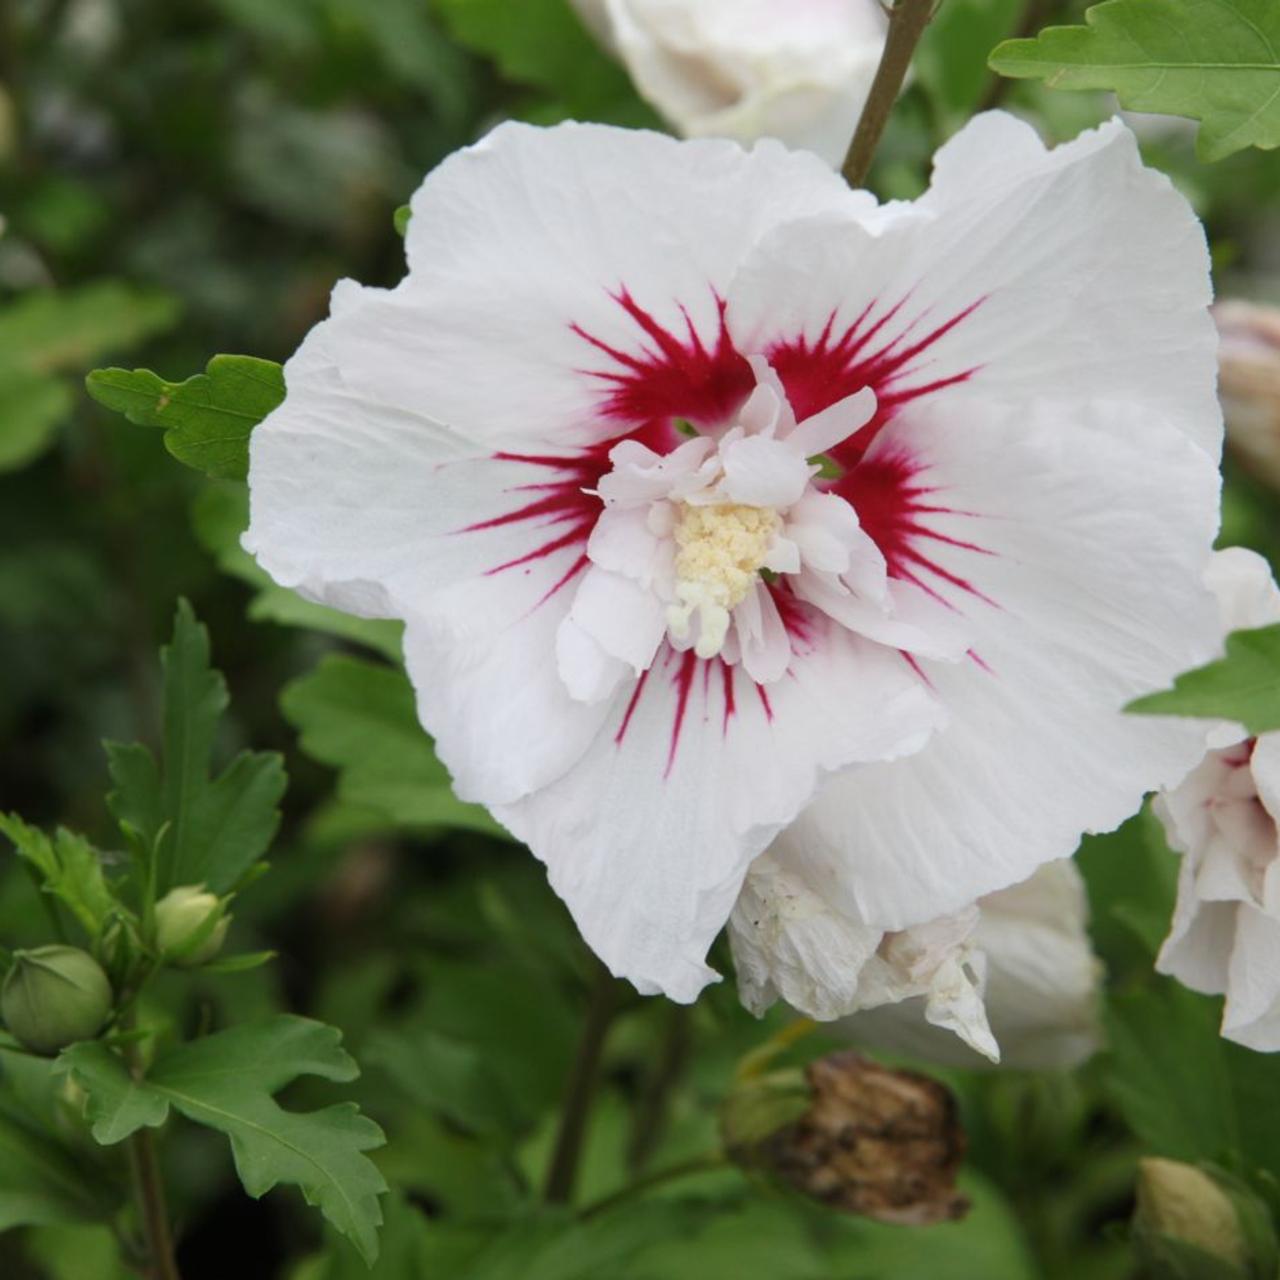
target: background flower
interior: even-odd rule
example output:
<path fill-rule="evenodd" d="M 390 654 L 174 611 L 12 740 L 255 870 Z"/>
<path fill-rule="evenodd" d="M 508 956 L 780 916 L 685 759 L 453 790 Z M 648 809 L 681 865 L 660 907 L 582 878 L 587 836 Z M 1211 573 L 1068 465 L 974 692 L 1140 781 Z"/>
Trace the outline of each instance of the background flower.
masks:
<path fill-rule="evenodd" d="M 642 95 L 685 137 L 721 136 L 748 143 L 762 137 L 776 137 L 790 146 L 812 150 L 836 168 L 843 159 L 880 58 L 888 20 L 878 0 L 795 0 L 783 5 L 770 0 L 572 0 L 588 25 L 622 60 Z"/>
<path fill-rule="evenodd" d="M 1222 726 L 1209 736 L 1213 748 L 1184 781 L 1157 799 L 1155 806 L 1171 845 L 1182 854 L 1177 903 L 1171 929 L 1156 966 L 1198 992 L 1226 994 L 1222 1035 L 1259 1050 L 1280 1051 L 1280 732 L 1248 737 L 1239 726 Z M 1265 560 L 1248 550 L 1232 548 L 1215 555 L 1209 579 L 1219 599 L 1225 632 L 1280 622 L 1280 596 Z"/>

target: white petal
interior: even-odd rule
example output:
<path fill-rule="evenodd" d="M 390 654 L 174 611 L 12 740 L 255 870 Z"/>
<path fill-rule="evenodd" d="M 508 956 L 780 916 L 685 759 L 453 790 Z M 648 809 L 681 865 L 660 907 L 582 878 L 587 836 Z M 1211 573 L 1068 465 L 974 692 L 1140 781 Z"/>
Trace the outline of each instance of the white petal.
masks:
<path fill-rule="evenodd" d="M 748 154 L 732 143 L 708 141 L 684 145 L 654 133 L 571 123 L 544 130 L 506 122 L 474 146 L 455 153 L 433 170 L 415 195 L 406 239 L 410 273 L 395 290 L 371 294 L 363 316 L 343 331 L 344 374 L 366 392 L 425 413 L 495 447 L 577 443 L 620 434 L 619 423 L 604 419 L 613 378 L 627 371 L 617 356 L 645 363 L 659 353 L 655 332 L 681 351 L 703 351 L 702 364 L 714 371 L 721 326 L 717 292 L 723 294 L 747 249 L 778 221 L 812 209 L 844 208 L 857 199 L 817 160 L 770 144 Z M 721 420 L 731 407 L 710 394 L 703 412 L 694 405 L 637 411 L 640 418 L 672 414 Z"/>
<path fill-rule="evenodd" d="M 885 569 L 883 556 L 875 545 L 860 529 L 856 514 L 850 505 L 837 495 L 811 489 L 787 513 L 786 536 L 797 544 L 806 565 L 817 571 L 840 574 L 849 569 L 854 550 L 861 550 L 874 566 L 878 561 L 880 590 L 872 592 L 873 598 L 883 598 Z"/>
<path fill-rule="evenodd" d="M 494 813 L 546 863 L 553 888 L 564 898 L 588 943 L 613 971 L 647 992 L 658 991 L 689 1002 L 714 974 L 705 964 L 706 949 L 729 915 L 749 863 L 809 800 L 822 774 L 862 760 L 887 758 L 919 748 L 938 721 L 937 706 L 896 656 L 847 636 L 815 616 L 808 618 L 787 678 L 759 692 L 740 670 L 664 650 L 631 708 L 617 707 L 594 745 L 565 777 L 514 805 L 495 807 Z"/>
<path fill-rule="evenodd" d="M 1047 152 L 1030 127 L 998 112 L 975 118 L 939 152 L 931 191 L 914 206 L 890 205 L 854 225 L 829 215 L 787 225 L 769 235 L 739 275 L 729 297 L 728 326 L 740 348 L 764 352 L 780 371 L 798 417 L 868 383 L 878 392 L 880 417 L 891 417 L 908 403 L 1000 400 L 1013 405 L 1049 401 L 1071 411 L 1083 400 L 1133 400 L 1218 456 L 1222 420 L 1215 393 L 1216 337 L 1207 309 L 1211 293 L 1204 233 L 1189 207 L 1163 174 L 1142 167 L 1132 135 L 1117 121 Z M 832 361 L 787 360 L 779 347 L 821 349 L 825 332 L 828 349 L 849 332 L 851 355 L 838 369 L 863 370 L 861 377 L 833 377 Z"/>
<path fill-rule="evenodd" d="M 520 511 L 543 498 L 559 470 L 518 460 L 471 456 L 474 450 L 428 420 L 353 391 L 339 370 L 333 323 L 317 327 L 286 367 L 287 398 L 254 432 L 250 444 L 251 521 L 243 543 L 275 579 L 322 603 L 353 612 L 406 619 L 406 660 L 418 690 L 420 713 L 463 797 L 488 803 L 514 798 L 562 773 L 588 745 L 609 705 L 591 708 L 573 701 L 559 677 L 555 657 L 556 631 L 569 606 L 580 547 L 557 544 L 566 526 L 545 514 L 519 518 Z M 583 520 L 591 514 L 571 482 L 563 488 L 567 513 Z M 345 313 L 361 307 L 359 290 L 340 288 L 334 305 Z"/>
<path fill-rule="evenodd" d="M 831 405 L 806 419 L 786 436 L 788 443 L 808 457 L 813 457 L 823 453 L 851 436 L 874 417 L 877 403 L 874 391 L 867 386 L 859 391 Z"/>
<path fill-rule="evenodd" d="M 650 524 L 648 508 L 606 508 L 598 518 L 587 542 L 587 552 L 594 565 L 629 577 L 646 586 L 652 583 L 660 552 L 660 538 Z"/>
<path fill-rule="evenodd" d="M 1267 561 L 1255 552 L 1241 547 L 1231 547 L 1215 552 L 1206 571 L 1206 582 L 1219 601 L 1224 632 L 1262 627 L 1280 621 L 1280 594 Z"/>
<path fill-rule="evenodd" d="M 968 940 L 979 918 L 975 908 L 896 935 L 833 910 L 821 885 L 809 882 L 770 851 L 753 862 L 728 925 L 741 997 L 748 1008 L 759 1015 L 779 998 L 806 1015 L 826 1022 L 855 1012 L 911 1002 L 911 1013 L 955 1034 L 982 1055 L 998 1059 L 999 1053 L 989 1029 L 978 982 L 969 965 Z"/>
<path fill-rule="evenodd" d="M 968 940 L 970 951 L 983 962 L 985 1014 L 1003 1066 L 1022 1069 L 1062 1069 L 1076 1066 L 1100 1047 L 1099 1005 L 1100 965 L 1089 943 L 1085 889 L 1073 862 L 1066 860 L 1046 865 L 1024 883 L 982 898 L 978 922 Z M 858 1042 L 948 1066 L 975 1067 L 992 1056 L 981 1049 L 968 1053 L 954 1037 L 930 1028 L 924 1001 L 915 1000 L 858 1014 L 842 1024 L 842 1032 Z"/>
<path fill-rule="evenodd" d="M 1241 905 L 1238 909 L 1235 943 L 1231 955 L 1222 1033 L 1227 1038 L 1262 1052 L 1280 1051 L 1280 921 L 1253 906 Z"/>
<path fill-rule="evenodd" d="M 957 661 L 968 652 L 973 642 L 973 634 L 962 615 L 947 610 L 910 583 L 889 582 L 886 602 L 878 603 L 854 595 L 831 574 L 803 574 L 793 583 L 796 594 L 856 633 L 904 652 L 945 661 Z"/>
<path fill-rule="evenodd" d="M 581 702 L 598 703 L 611 697 L 631 672 L 626 662 L 606 652 L 602 645 L 570 617 L 563 618 L 556 632 L 555 654 L 557 671 L 571 697 Z"/>
<path fill-rule="evenodd" d="M 459 798 L 490 805 L 516 799 L 560 777 L 588 749 L 615 700 L 580 701 L 571 694 L 559 672 L 556 636 L 568 609 L 570 597 L 566 592 L 514 622 L 497 623 L 495 579 L 482 579 L 438 593 L 436 614 L 408 619 L 404 643 L 406 666 L 416 691 L 419 719 L 435 739 L 436 752 L 449 770 Z"/>
<path fill-rule="evenodd" d="M 762 436 L 748 436 L 722 447 L 720 452 L 725 475 L 721 487 L 724 495 L 735 503 L 761 507 L 786 508 L 797 502 L 806 491 L 810 477 L 815 471 L 802 455 L 796 453 L 787 443 Z"/>
<path fill-rule="evenodd" d="M 806 1015 L 822 1021 L 831 1021 L 858 1007 L 858 990 L 862 971 L 885 935 L 880 929 L 847 918 L 832 910 L 822 898 L 765 852 L 752 865 L 727 926 L 740 996 L 745 1006 L 759 1017 L 779 998 Z"/>
<path fill-rule="evenodd" d="M 925 675 L 954 718 L 918 758 L 851 772 L 828 787 L 783 839 L 792 851 L 827 868 L 847 910 L 895 929 L 940 915 L 1028 875 L 1042 862 L 1071 855 L 1083 832 L 1109 829 L 1137 809 L 1145 792 L 1181 775 L 1202 749 L 1202 731 L 1189 723 L 1125 715 L 1125 703 L 1203 661 L 1217 644 L 1213 600 L 1199 583 L 1216 523 L 1216 474 L 1206 454 L 1171 431 L 1137 424 L 1128 413 L 1118 417 L 987 411 L 981 421 L 958 415 L 953 404 L 942 422 L 917 413 L 914 430 L 896 423 L 885 429 L 875 448 L 909 448 L 928 463 L 921 476 L 957 514 L 932 516 L 935 530 L 956 540 L 929 544 L 928 558 L 952 579 L 928 578 L 975 630 L 975 660 L 952 665 L 924 663 Z M 979 543 L 987 554 L 967 551 L 963 542 Z"/>
<path fill-rule="evenodd" d="M 606 653 L 627 663 L 637 677 L 651 665 L 666 629 L 663 605 L 653 592 L 621 574 L 610 572 L 593 565 L 581 577 L 568 618 L 597 642 Z"/>
<path fill-rule="evenodd" d="M 771 593 L 763 584 L 758 583 L 734 611 L 733 619 L 739 646 L 740 660 L 748 676 L 758 684 L 769 685 L 781 679 L 787 670 L 791 659 L 791 643 L 784 623 Z"/>

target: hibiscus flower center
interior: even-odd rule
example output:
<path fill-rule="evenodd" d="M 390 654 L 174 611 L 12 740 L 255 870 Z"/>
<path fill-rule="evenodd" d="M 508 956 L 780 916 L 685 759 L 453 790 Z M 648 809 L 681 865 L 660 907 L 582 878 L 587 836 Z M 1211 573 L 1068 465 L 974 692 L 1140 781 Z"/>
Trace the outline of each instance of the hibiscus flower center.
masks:
<path fill-rule="evenodd" d="M 673 534 L 678 550 L 675 557 L 677 603 L 667 606 L 667 624 L 677 640 L 688 637 L 691 615 L 699 613 L 700 629 L 694 652 L 703 659 L 717 655 L 724 645 L 733 609 L 744 600 L 753 587 L 783 524 L 776 509 L 734 503 L 708 505 L 679 504 Z"/>

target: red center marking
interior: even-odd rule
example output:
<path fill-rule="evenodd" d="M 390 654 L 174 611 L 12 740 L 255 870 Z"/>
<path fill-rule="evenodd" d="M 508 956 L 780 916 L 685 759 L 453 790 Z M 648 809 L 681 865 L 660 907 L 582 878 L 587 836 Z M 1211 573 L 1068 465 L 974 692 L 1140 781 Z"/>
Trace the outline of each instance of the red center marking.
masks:
<path fill-rule="evenodd" d="M 839 330 L 834 312 L 816 338 L 779 338 L 765 350 L 800 421 L 869 386 L 879 401 L 874 419 L 830 451 L 845 473 L 828 487 L 855 506 L 862 524 L 881 549 L 893 577 L 913 583 L 953 607 L 939 591 L 946 584 L 986 602 L 987 598 L 971 582 L 943 566 L 937 557 L 942 545 L 987 555 L 983 548 L 932 529 L 928 516 L 966 514 L 944 504 L 937 489 L 920 482 L 925 463 L 905 449 L 867 453 L 882 428 L 912 402 L 973 377 L 976 366 L 928 376 L 935 345 L 982 305 L 982 298 L 948 318 L 929 320 L 928 311 L 909 316 L 909 295 L 878 311 L 879 300 L 871 301 L 852 323 Z M 633 342 L 606 341 L 575 323 L 570 329 L 613 367 L 580 371 L 601 386 L 597 442 L 559 454 L 496 454 L 494 459 L 538 468 L 547 478 L 512 487 L 513 509 L 461 530 L 471 532 L 523 523 L 531 526 L 531 550 L 488 569 L 490 575 L 525 567 L 569 548 L 580 552 L 538 603 L 544 603 L 589 565 L 585 547 L 602 506 L 589 492 L 610 469 L 608 454 L 623 439 L 637 439 L 659 454 L 668 452 L 681 442 L 674 425 L 682 419 L 710 431 L 729 425 L 756 383 L 748 363 L 729 338 L 723 300 L 716 296 L 718 322 L 712 339 L 699 333 L 684 305 L 679 308 L 684 324 L 673 332 L 621 287 L 610 295 L 633 324 Z M 700 663 L 704 704 L 715 692 L 709 664 L 720 663 L 724 734 L 738 714 L 734 669 L 716 658 L 704 663 L 690 650 L 681 654 L 664 647 L 655 663 L 671 667 L 675 695 L 667 771 L 673 767 Z M 770 587 L 797 655 L 812 647 L 812 626 L 808 611 L 783 585 Z M 647 671 L 636 684 L 614 740 L 621 746 L 647 684 Z M 756 685 L 760 705 L 770 721 L 774 713 L 766 688 Z"/>

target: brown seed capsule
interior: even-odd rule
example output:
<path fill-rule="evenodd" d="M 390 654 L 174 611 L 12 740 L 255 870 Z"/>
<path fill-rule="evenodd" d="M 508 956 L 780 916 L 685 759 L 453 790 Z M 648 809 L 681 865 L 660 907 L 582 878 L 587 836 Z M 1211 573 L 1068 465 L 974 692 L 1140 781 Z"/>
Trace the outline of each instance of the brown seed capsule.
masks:
<path fill-rule="evenodd" d="M 954 1187 L 966 1145 L 954 1098 L 944 1086 L 920 1074 L 888 1068 L 848 1050 L 812 1062 L 805 1071 L 814 1099 L 802 1119 L 774 1133 L 763 1145 L 762 1153 L 775 1171 L 797 1189 L 836 1208 L 889 1223 L 923 1225 L 959 1218 L 967 1211 L 968 1201 Z"/>

